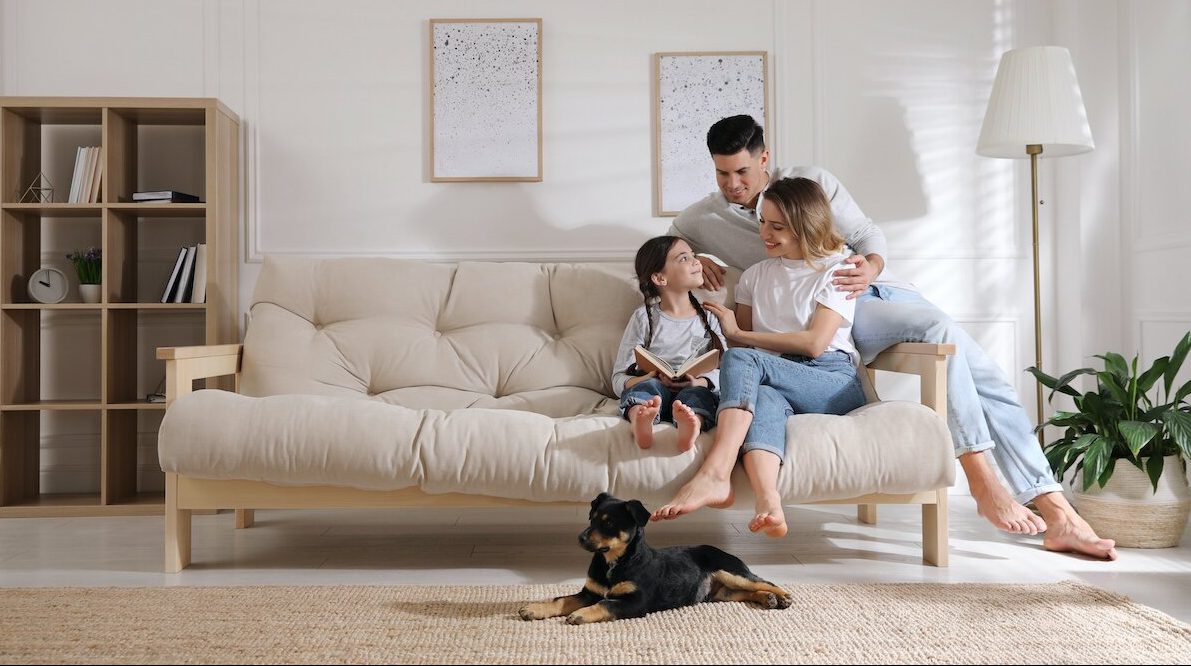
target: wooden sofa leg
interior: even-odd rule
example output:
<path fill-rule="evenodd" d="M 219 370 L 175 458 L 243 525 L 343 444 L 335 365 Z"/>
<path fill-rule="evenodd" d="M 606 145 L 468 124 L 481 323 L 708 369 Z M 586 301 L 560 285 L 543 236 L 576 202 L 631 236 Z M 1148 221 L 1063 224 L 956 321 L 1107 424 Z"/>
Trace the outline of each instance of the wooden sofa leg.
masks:
<path fill-rule="evenodd" d="M 860 523 L 872 525 L 876 524 L 877 520 L 877 504 L 859 504 L 857 507 L 857 518 Z"/>
<path fill-rule="evenodd" d="M 949 567 L 949 534 L 948 505 L 948 488 L 944 488 L 936 490 L 936 502 L 932 504 L 922 504 L 922 511 L 923 561 L 939 567 Z"/>
<path fill-rule="evenodd" d="M 254 509 L 235 509 L 235 529 L 244 529 L 252 527 L 254 523 Z"/>
<path fill-rule="evenodd" d="M 178 478 L 176 473 L 166 473 L 165 536 L 164 570 L 168 573 L 176 573 L 189 566 L 191 559 L 191 510 L 178 509 Z"/>

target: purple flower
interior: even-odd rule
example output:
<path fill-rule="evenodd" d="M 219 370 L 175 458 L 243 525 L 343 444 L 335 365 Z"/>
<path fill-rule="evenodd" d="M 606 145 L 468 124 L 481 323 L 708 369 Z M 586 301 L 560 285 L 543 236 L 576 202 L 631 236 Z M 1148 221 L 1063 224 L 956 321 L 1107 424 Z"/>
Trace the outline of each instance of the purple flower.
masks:
<path fill-rule="evenodd" d="M 101 284 L 102 275 L 101 248 L 91 247 L 85 251 L 75 250 L 67 254 L 66 258 L 74 264 L 81 284 Z"/>

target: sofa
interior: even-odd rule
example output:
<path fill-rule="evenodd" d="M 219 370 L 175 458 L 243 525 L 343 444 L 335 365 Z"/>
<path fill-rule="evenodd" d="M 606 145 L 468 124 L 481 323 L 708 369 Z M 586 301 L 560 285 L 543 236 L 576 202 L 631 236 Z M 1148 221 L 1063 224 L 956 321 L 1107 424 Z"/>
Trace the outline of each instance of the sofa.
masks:
<path fill-rule="evenodd" d="M 234 508 L 237 527 L 251 527 L 254 509 L 453 506 L 540 506 L 546 503 L 587 503 L 601 491 L 659 506 L 693 475 L 711 444 L 713 433 L 703 433 L 691 451 L 677 452 L 671 425 L 658 425 L 653 449 L 639 450 L 610 390 L 611 365 L 628 316 L 642 302 L 629 265 L 616 263 L 432 262 L 386 258 L 303 258 L 266 256 L 255 289 L 243 344 L 157 349 L 167 369 L 167 407 L 159 431 L 159 461 L 166 477 L 165 570 L 176 573 L 191 563 L 191 513 Z M 952 346 L 904 342 L 882 353 L 863 374 L 870 402 L 845 416 L 799 414 L 788 419 L 788 456 L 778 482 L 786 503 L 857 503 L 861 522 L 874 522 L 879 503 L 921 504 L 924 562 L 947 565 L 947 490 L 954 480 L 954 456 L 945 422 L 945 367 Z M 872 390 L 871 373 L 878 369 L 919 375 L 921 401 L 880 401 Z M 751 506 L 754 497 L 739 466 L 733 479 L 737 506 Z"/>

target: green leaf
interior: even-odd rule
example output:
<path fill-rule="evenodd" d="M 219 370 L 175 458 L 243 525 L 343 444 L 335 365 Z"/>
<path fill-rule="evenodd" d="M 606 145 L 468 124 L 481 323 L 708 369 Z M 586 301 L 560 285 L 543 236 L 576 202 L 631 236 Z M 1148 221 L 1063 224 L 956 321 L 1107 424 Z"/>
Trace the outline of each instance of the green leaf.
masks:
<path fill-rule="evenodd" d="M 1165 392 L 1168 397 L 1175 378 L 1179 371 L 1191 348 L 1191 330 L 1176 344 L 1175 349 L 1167 365 L 1164 375 Z"/>
<path fill-rule="evenodd" d="M 1191 460 L 1191 415 L 1178 409 L 1172 408 L 1161 416 L 1172 439 L 1181 451 L 1184 458 Z"/>
<path fill-rule="evenodd" d="M 1153 424 L 1136 421 L 1123 420 L 1118 423 L 1118 427 L 1132 456 L 1136 458 L 1143 447 L 1151 441 L 1154 437 L 1160 433 L 1161 429 Z"/>
<path fill-rule="evenodd" d="M 1172 405 L 1180 405 L 1184 398 L 1191 394 L 1191 379 L 1177 390 L 1175 397 L 1171 401 Z"/>
<path fill-rule="evenodd" d="M 1102 436 L 1097 434 L 1086 436 L 1094 439 L 1084 453 L 1082 460 L 1083 466 L 1083 490 L 1087 491 L 1102 475 L 1110 457 L 1111 442 Z"/>
<path fill-rule="evenodd" d="M 1109 352 L 1103 355 L 1096 355 L 1096 357 L 1104 360 L 1106 369 L 1120 378 L 1122 383 L 1128 380 L 1130 373 L 1124 357 L 1119 354 L 1113 352 Z"/>
<path fill-rule="evenodd" d="M 1169 363 L 1169 357 L 1164 356 L 1157 359 L 1149 369 L 1142 374 L 1138 381 L 1137 386 L 1139 394 L 1147 393 L 1154 385 L 1159 378 L 1162 377 Z"/>
<path fill-rule="evenodd" d="M 1051 469 L 1057 477 L 1063 478 L 1067 470 L 1075 461 L 1075 452 L 1070 445 L 1052 447 L 1046 451 L 1046 457 Z"/>
<path fill-rule="evenodd" d="M 1162 474 L 1164 465 L 1164 457 L 1160 451 L 1152 455 L 1148 460 L 1146 472 L 1151 482 L 1152 488 L 1156 493 L 1158 481 Z"/>
<path fill-rule="evenodd" d="M 1062 427 L 1090 424 L 1090 419 L 1084 414 L 1080 412 L 1057 411 L 1049 418 L 1047 423 L 1051 425 Z"/>
<path fill-rule="evenodd" d="M 1134 404 L 1125 386 L 1118 382 L 1118 377 L 1112 373 L 1104 371 L 1096 373 L 1099 380 L 1099 384 L 1102 390 L 1107 392 L 1119 403 L 1126 406 L 1130 406 Z"/>
<path fill-rule="evenodd" d="M 1117 459 L 1110 458 L 1101 474 L 1097 479 L 1098 485 L 1103 488 L 1112 476 Z"/>
<path fill-rule="evenodd" d="M 1078 376 L 1096 374 L 1095 370 L 1091 368 L 1082 368 L 1069 372 L 1058 378 L 1053 377 L 1044 373 L 1034 366 L 1025 369 L 1037 378 L 1036 379 L 1045 386 L 1052 389 L 1048 396 L 1048 401 L 1051 401 L 1055 392 L 1059 392 L 1073 397 L 1081 395 L 1075 388 L 1069 386 L 1070 382 Z"/>

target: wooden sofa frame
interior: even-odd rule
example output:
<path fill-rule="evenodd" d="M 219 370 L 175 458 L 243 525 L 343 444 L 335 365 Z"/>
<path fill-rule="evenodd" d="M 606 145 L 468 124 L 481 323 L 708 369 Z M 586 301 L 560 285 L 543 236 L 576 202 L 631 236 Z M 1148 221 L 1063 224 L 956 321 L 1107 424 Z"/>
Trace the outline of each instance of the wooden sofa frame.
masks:
<path fill-rule="evenodd" d="M 191 512 L 234 509 L 236 528 L 251 527 L 255 509 L 418 507 L 475 507 L 569 505 L 582 503 L 547 503 L 455 493 L 429 495 L 416 487 L 384 492 L 332 486 L 281 486 L 258 481 L 200 479 L 166 472 L 164 571 L 175 574 L 190 565 L 191 557 Z M 854 498 L 808 502 L 812 504 L 858 504 L 858 521 L 875 525 L 877 504 L 921 504 L 923 562 L 940 567 L 948 567 L 948 487 L 908 494 L 870 494 Z M 239 389 L 242 344 L 157 348 L 157 358 L 166 361 L 166 406 L 192 391 L 194 380 L 232 376 L 237 393 Z M 947 357 L 955 352 L 954 344 L 900 343 L 887 349 L 866 367 L 870 385 L 876 370 L 913 374 L 920 377 L 920 402 L 946 418 L 946 379 Z"/>

